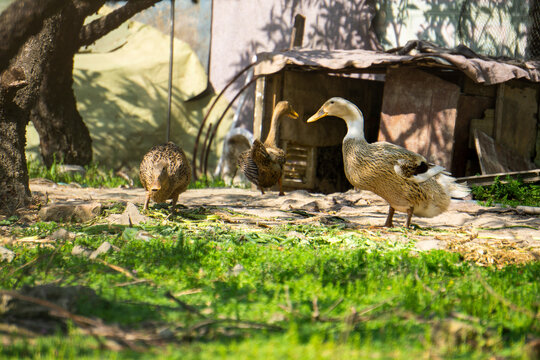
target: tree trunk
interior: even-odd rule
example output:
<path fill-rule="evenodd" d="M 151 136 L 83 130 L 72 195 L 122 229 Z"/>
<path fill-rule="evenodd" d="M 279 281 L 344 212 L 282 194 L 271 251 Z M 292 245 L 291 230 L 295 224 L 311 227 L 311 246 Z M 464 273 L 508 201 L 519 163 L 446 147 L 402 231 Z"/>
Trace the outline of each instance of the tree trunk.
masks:
<path fill-rule="evenodd" d="M 63 8 L 61 12 L 52 16 L 51 21 L 44 24 L 42 32 L 48 33 L 51 39 L 50 46 L 44 55 L 42 67 L 44 71 L 43 78 L 38 91 L 38 98 L 30 113 L 30 119 L 33 123 L 40 137 L 40 148 L 44 163 L 49 167 L 55 161 L 68 164 L 87 165 L 92 161 L 92 151 L 90 134 L 77 109 L 73 86 L 73 69 L 74 55 L 79 47 L 79 32 L 82 27 L 85 16 L 81 16 L 71 2 Z"/>
<path fill-rule="evenodd" d="M 25 133 L 27 122 L 27 117 L 23 109 L 11 100 L 16 90 L 10 82 L 1 81 L 0 84 L 0 198 L 0 213 L 7 214 L 11 214 L 18 208 L 28 205 L 30 201 L 30 192 L 28 184 L 28 174 L 24 150 L 26 143 Z M 6 77 L 6 71 L 2 77 Z"/>
<path fill-rule="evenodd" d="M 64 0 L 19 0 L 14 2 L 3 11 L 0 17 L 0 39 L 3 39 L 0 43 L 0 73 L 2 73 L 8 66 L 11 59 L 16 56 L 20 48 L 30 36 L 34 35 L 40 31 L 44 19 L 51 15 L 63 5 Z"/>
<path fill-rule="evenodd" d="M 42 81 L 43 70 L 41 66 L 42 56 L 51 40 L 45 32 L 40 32 L 35 35 L 27 38 L 25 44 L 21 47 L 17 56 L 12 59 L 8 68 L 0 74 L 0 82 L 0 213 L 11 214 L 17 209 L 30 203 L 30 192 L 28 182 L 28 174 L 25 155 L 26 135 L 26 127 L 28 123 L 30 109 L 35 102 L 39 85 Z M 52 20 L 49 19 L 41 20 L 45 25 Z M 15 17 L 10 21 L 18 21 Z"/>

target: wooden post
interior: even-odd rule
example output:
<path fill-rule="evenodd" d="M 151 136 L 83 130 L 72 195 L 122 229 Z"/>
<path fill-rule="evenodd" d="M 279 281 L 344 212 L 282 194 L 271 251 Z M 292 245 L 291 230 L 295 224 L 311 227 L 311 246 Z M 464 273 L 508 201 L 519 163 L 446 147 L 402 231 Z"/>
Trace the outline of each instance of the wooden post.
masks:
<path fill-rule="evenodd" d="M 294 23 L 291 35 L 291 40 L 289 49 L 292 49 L 298 47 L 302 47 L 305 23 L 305 18 L 302 14 L 297 14 L 294 19 Z"/>
<path fill-rule="evenodd" d="M 260 139 L 262 134 L 262 125 L 264 116 L 264 98 L 266 83 L 266 76 L 262 76 L 257 79 L 256 83 L 255 96 L 254 116 L 253 129 L 253 133 L 254 139 Z"/>
<path fill-rule="evenodd" d="M 495 111 L 495 117 L 494 132 L 493 136 L 496 142 L 501 142 L 502 134 L 503 111 L 505 92 L 505 83 L 500 83 L 497 88 L 496 102 Z"/>

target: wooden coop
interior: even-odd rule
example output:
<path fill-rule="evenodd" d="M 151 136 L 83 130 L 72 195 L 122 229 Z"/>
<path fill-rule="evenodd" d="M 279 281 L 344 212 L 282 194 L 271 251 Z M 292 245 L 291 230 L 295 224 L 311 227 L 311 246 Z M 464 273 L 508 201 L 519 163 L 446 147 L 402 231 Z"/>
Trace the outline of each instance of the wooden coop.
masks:
<path fill-rule="evenodd" d="M 458 53 L 440 52 L 421 53 L 414 55 L 401 55 L 363 50 L 337 51 L 307 50 L 293 50 L 284 52 L 258 54 L 260 62 L 254 72 L 258 76 L 255 99 L 254 137 L 264 139 L 268 132 L 272 109 L 280 100 L 288 100 L 300 115 L 298 120 L 283 120 L 280 131 L 280 144 L 288 153 L 282 182 L 286 189 L 302 189 L 325 193 L 344 191 L 352 187 L 344 176 L 341 147 L 346 130 L 345 121 L 329 116 L 311 124 L 304 123 L 330 97 L 339 96 L 350 100 L 360 108 L 365 118 L 365 131 L 367 142 L 388 141 L 424 155 L 428 160 L 446 167 L 457 177 L 536 169 L 540 163 L 540 143 L 538 110 L 540 71 L 530 64 L 516 65 L 478 57 L 471 58 Z"/>

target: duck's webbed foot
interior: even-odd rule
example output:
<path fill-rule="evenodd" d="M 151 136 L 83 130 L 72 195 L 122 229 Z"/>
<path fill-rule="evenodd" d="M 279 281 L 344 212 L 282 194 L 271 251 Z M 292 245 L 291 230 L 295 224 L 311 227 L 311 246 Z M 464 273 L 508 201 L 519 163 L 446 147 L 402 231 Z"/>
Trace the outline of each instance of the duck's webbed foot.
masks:
<path fill-rule="evenodd" d="M 391 205 L 389 208 L 389 210 L 388 215 L 386 221 L 384 225 L 386 227 L 393 227 L 393 217 L 395 210 Z"/>

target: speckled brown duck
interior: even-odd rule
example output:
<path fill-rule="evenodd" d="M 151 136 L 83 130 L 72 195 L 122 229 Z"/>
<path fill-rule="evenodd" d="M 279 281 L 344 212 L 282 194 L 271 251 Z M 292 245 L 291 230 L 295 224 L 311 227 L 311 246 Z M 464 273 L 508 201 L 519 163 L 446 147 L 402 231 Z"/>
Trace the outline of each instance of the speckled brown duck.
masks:
<path fill-rule="evenodd" d="M 348 131 L 343 141 L 343 153 L 345 174 L 350 183 L 357 189 L 368 190 L 378 195 L 387 201 L 390 206 L 385 226 L 393 227 L 392 221 L 395 210 L 407 213 L 406 228 L 410 226 L 412 214 L 422 217 L 433 217 L 447 210 L 451 197 L 462 198 L 468 195 L 470 191 L 466 186 L 456 183 L 454 178 L 440 166 L 428 163 L 423 156 L 396 145 L 385 142 L 368 143 L 364 136 L 364 120 L 361 111 L 352 103 L 342 98 L 335 97 L 326 101 L 315 115 L 309 118 L 306 122 L 313 122 L 325 116 L 334 116 L 342 118 L 347 123 Z"/>
<path fill-rule="evenodd" d="M 172 199 L 172 205 L 171 209 L 173 210 L 177 202 L 179 195 L 187 189 L 191 179 L 191 167 L 183 150 L 171 141 L 167 143 L 154 146 L 144 155 L 140 165 L 140 179 L 142 184 L 146 190 L 146 198 L 143 210 L 147 210 L 150 199 L 157 203 L 162 203 L 169 199 Z"/>
<path fill-rule="evenodd" d="M 280 124 L 283 118 L 288 117 L 295 119 L 299 117 L 288 101 L 282 101 L 277 103 L 274 109 L 271 120 L 269 134 L 263 144 L 259 139 L 255 139 L 250 149 L 240 154 L 238 160 L 238 165 L 249 181 L 256 185 L 263 195 L 264 189 L 271 187 L 279 182 L 279 196 L 284 195 L 282 188 L 282 184 L 281 179 L 284 165 L 286 161 L 286 152 L 278 147 L 278 137 Z"/>

